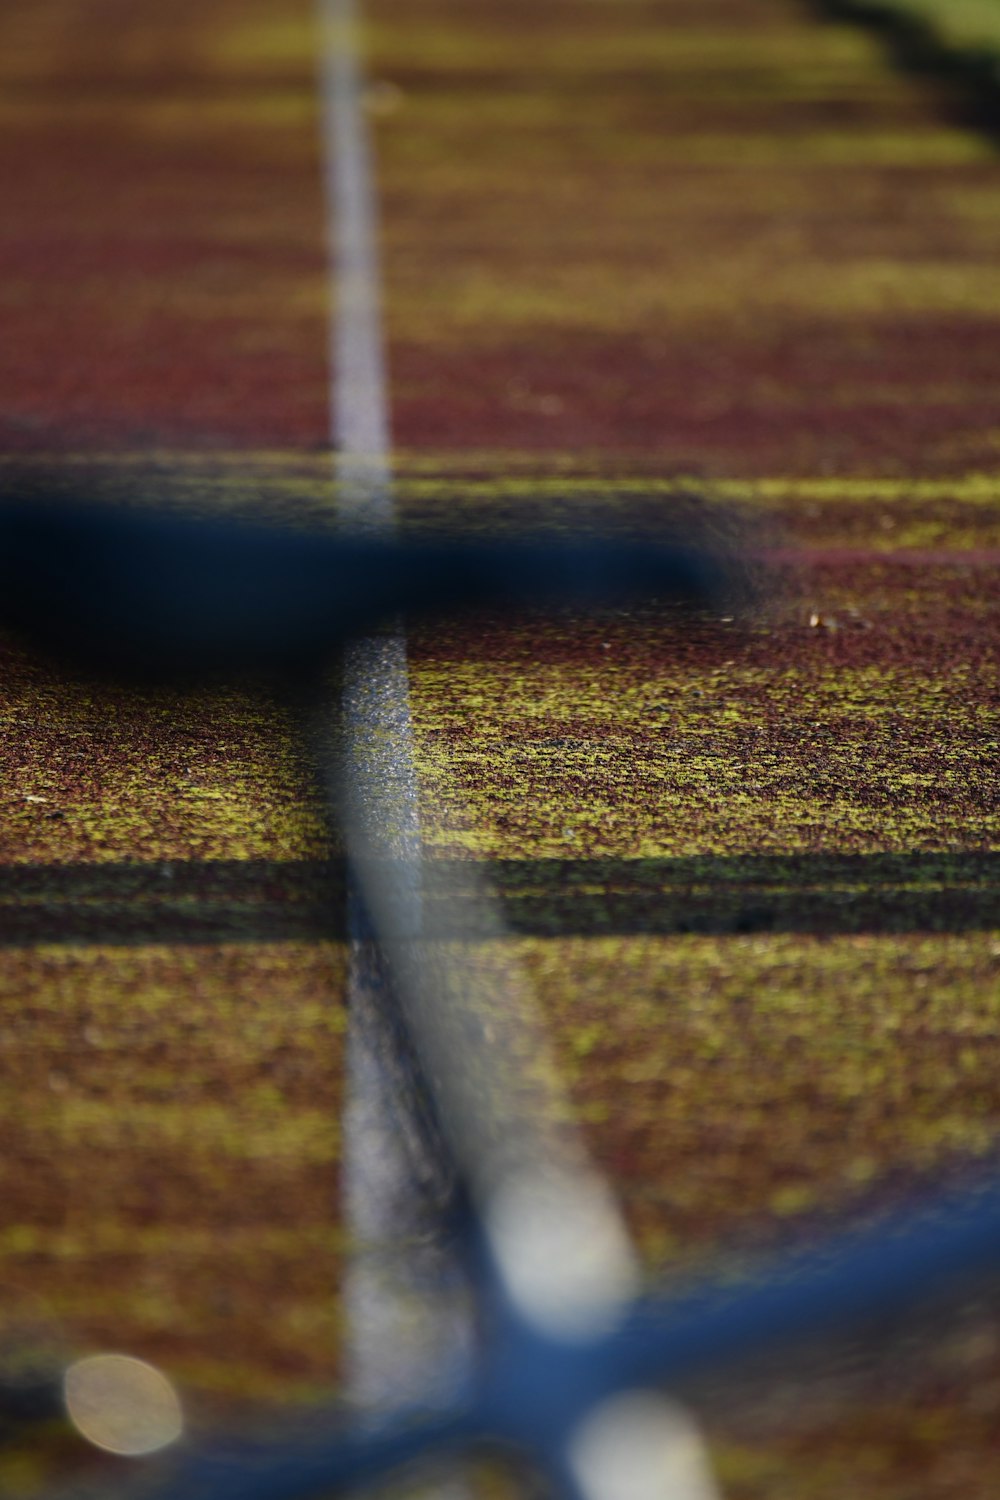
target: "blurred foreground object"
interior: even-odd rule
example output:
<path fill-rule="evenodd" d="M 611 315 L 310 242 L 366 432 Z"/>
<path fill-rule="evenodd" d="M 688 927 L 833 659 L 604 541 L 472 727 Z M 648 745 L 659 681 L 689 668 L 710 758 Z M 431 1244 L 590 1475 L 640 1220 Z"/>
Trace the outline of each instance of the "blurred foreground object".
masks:
<path fill-rule="evenodd" d="M 165 1449 L 181 1436 L 184 1424 L 180 1403 L 172 1384 L 158 1369 L 142 1360 L 119 1354 L 98 1354 L 82 1358 L 69 1365 L 62 1382 L 67 1413 L 79 1433 L 97 1448 L 122 1456 L 140 1457 Z"/>
<path fill-rule="evenodd" d="M 735 595 L 735 573 L 710 544 L 649 537 L 592 536 L 568 540 L 540 533 L 480 539 L 458 534 L 416 540 L 386 535 L 286 528 L 243 519 L 197 519 L 164 510 L 77 501 L 34 484 L 29 498 L 0 494 L 0 622 L 89 667 L 147 678 L 308 669 L 328 658 L 346 639 L 371 631 L 395 616 L 437 616 L 489 607 L 616 606 L 646 599 L 691 610 L 725 611 Z"/>

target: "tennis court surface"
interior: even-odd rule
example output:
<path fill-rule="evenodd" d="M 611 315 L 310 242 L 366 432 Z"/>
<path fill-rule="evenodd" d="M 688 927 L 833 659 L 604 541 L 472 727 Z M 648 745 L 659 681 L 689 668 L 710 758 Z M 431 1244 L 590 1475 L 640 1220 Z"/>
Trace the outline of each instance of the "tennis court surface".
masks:
<path fill-rule="evenodd" d="M 588 617 L 475 617 L 409 634 L 410 702 L 422 829 L 434 860 L 477 862 L 495 885 L 592 1154 L 612 1182 L 650 1276 L 669 1277 L 864 1222 L 995 1164 L 1000 1126 L 1000 860 L 997 833 L 1000 158 L 936 82 L 895 68 L 877 33 L 790 0 L 465 0 L 363 0 L 364 114 L 372 134 L 395 502 L 405 529 L 615 526 L 714 519 L 767 557 L 767 595 L 751 618 L 667 625 L 646 609 Z M 5 636 L 0 694 L 0 1367 L 113 1350 L 149 1360 L 175 1384 L 196 1430 L 223 1420 L 257 1424 L 339 1391 L 352 1338 L 342 1279 L 355 1249 L 341 1191 L 349 950 L 342 857 L 290 697 L 237 686 L 185 693 L 90 683 Z M 3 362 L 0 374 L 0 472 L 28 492 L 39 482 L 210 514 L 252 510 L 289 522 L 334 515 L 330 328 L 345 293 L 330 270 L 320 53 L 337 40 L 304 0 L 175 0 L 169 10 L 108 0 L 33 0 L 0 16 Z M 987 1284 L 941 1307 L 690 1391 L 725 1500 L 984 1500 L 1000 1491 L 1000 1303 Z M 0 1494 L 40 1497 L 98 1462 L 66 1422 L 0 1432 Z M 129 1462 L 100 1460 L 105 1494 L 136 1476 Z"/>

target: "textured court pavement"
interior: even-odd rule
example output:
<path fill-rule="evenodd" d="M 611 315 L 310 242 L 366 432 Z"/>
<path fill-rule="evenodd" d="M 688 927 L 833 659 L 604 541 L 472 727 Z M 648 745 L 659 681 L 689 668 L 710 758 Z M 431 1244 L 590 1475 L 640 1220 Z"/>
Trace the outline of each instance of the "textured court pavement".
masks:
<path fill-rule="evenodd" d="M 784 0 L 513 5 L 372 0 L 366 12 L 383 218 L 391 393 L 404 514 L 413 524 L 546 517 L 571 527 L 578 506 L 673 516 L 693 489 L 741 509 L 777 556 L 773 600 L 754 624 L 666 634 L 648 617 L 547 625 L 482 621 L 413 639 L 414 713 L 428 830 L 441 854 L 492 861 L 596 1154 L 610 1169 L 649 1263 L 666 1272 L 721 1248 L 815 1235 L 840 1214 L 868 1214 L 940 1174 L 973 1169 L 994 1151 L 998 1126 L 995 599 L 1000 169 L 987 141 L 947 121 L 932 91 L 891 71 L 877 42 Z M 234 692 L 185 702 L 86 690 L 8 646 L 2 690 L 3 1158 L 2 1315 L 60 1327 L 69 1343 L 149 1354 L 179 1379 L 196 1406 L 319 1393 L 335 1381 L 340 943 L 316 941 L 313 915 L 325 896 L 329 850 L 288 712 Z M 326 295 L 313 27 L 306 5 L 181 6 L 146 20 L 108 0 L 44 2 L 0 20 L 4 115 L 2 275 L 8 364 L 0 402 L 4 455 L 214 509 L 253 501 L 297 514 L 328 506 Z M 913 1499 L 995 1493 L 1000 1333 L 976 1308 L 931 1347 L 900 1339 L 804 1396 L 775 1377 L 762 1404 L 708 1402 L 726 1494 Z M 194 944 L 182 935 L 209 910 L 224 914 Z M 34 1458 L 8 1458 L 23 1488 Z M 68 910 L 93 916 L 65 940 Z"/>

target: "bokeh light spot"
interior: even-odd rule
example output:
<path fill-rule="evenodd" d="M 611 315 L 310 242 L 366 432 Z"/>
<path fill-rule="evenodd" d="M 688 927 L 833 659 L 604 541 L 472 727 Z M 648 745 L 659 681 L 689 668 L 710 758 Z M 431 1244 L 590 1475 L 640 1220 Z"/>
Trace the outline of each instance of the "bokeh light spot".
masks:
<path fill-rule="evenodd" d="M 153 1453 L 176 1441 L 183 1431 L 183 1415 L 179 1399 L 171 1383 L 159 1370 L 142 1360 L 119 1354 L 100 1354 L 83 1358 L 70 1365 L 64 1375 L 64 1396 L 67 1413 L 81 1435 L 97 1447 L 122 1456 L 141 1456 Z"/>

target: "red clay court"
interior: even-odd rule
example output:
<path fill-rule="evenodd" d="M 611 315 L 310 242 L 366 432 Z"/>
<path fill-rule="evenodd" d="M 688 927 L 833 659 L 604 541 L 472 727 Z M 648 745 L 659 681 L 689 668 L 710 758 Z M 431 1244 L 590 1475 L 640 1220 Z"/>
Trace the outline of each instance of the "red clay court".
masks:
<path fill-rule="evenodd" d="M 660 1277 L 866 1221 L 995 1163 L 1000 1127 L 1000 922 L 996 764 L 1000 431 L 1000 156 L 939 83 L 895 67 L 880 35 L 795 0 L 363 0 L 364 111 L 373 137 L 394 496 L 404 527 L 544 525 L 568 534 L 580 517 L 663 521 L 718 512 L 771 552 L 770 596 L 753 618 L 665 629 L 647 610 L 592 619 L 482 618 L 415 630 L 407 643 L 419 816 L 433 859 L 477 863 L 497 889 L 590 1149 L 617 1192 L 645 1267 Z M 0 1375 L 28 1344 L 64 1355 L 111 1349 L 150 1360 L 175 1383 L 195 1423 L 269 1418 L 339 1390 L 351 1336 L 341 1290 L 354 1247 L 341 1189 L 348 949 L 341 860 L 291 702 L 238 687 L 192 693 L 93 686 L 5 637 L 0 680 Z M 338 377 L 319 57 L 330 40 L 308 0 L 30 1 L 1 15 L 0 467 L 206 514 L 249 509 L 292 521 L 335 513 L 329 406 Z M 958 1307 L 690 1394 L 725 1500 L 988 1500 L 1000 1491 L 1000 1303 L 979 1286 Z M 134 1470 L 94 1465 L 78 1435 L 58 1421 L 0 1444 L 0 1493 L 27 1499 L 86 1471 L 111 1495 Z"/>

